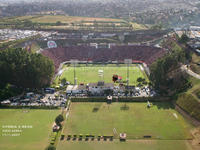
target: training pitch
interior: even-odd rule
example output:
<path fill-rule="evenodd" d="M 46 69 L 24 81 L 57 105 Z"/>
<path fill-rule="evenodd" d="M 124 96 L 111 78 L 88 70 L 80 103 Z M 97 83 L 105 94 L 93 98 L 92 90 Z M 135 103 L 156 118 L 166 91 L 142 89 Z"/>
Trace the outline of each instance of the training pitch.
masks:
<path fill-rule="evenodd" d="M 56 117 L 59 113 L 59 110 L 47 110 L 25 109 L 0 109 L 0 149 L 3 150 L 44 150 L 47 145 L 48 145 L 53 123 Z"/>
<path fill-rule="evenodd" d="M 100 135 L 105 136 L 114 136 L 114 141 L 96 141 L 98 140 L 90 141 L 75 141 L 71 140 L 69 141 L 65 140 L 60 142 L 58 146 L 58 150 L 62 150 L 67 149 L 76 150 L 80 148 L 84 150 L 89 149 L 99 150 L 100 149 L 124 149 L 130 150 L 134 147 L 136 149 L 140 148 L 141 150 L 154 149 L 165 149 L 172 150 L 176 147 L 177 150 L 188 150 L 187 143 L 186 141 L 192 138 L 190 134 L 190 130 L 192 127 L 179 113 L 175 111 L 171 103 L 165 102 L 159 103 L 153 103 L 152 107 L 149 110 L 146 106 L 146 103 L 114 103 L 110 104 L 104 103 L 72 103 L 70 110 L 69 116 L 65 124 L 63 133 L 65 136 L 70 135 L 78 135 L 82 134 L 83 136 L 88 134 L 96 137 Z M 127 140 L 124 145 L 124 143 L 119 141 L 119 133 L 127 133 Z M 146 139 L 143 137 L 147 135 L 152 137 L 150 139 Z M 176 143 L 176 146 L 172 146 Z"/>
<path fill-rule="evenodd" d="M 115 74 L 122 77 L 122 81 L 126 82 L 127 78 L 127 66 L 125 65 L 118 65 L 112 64 L 114 65 L 109 64 L 111 65 L 87 65 L 89 66 L 83 65 L 77 65 L 77 67 L 75 67 L 75 72 L 78 84 L 83 83 L 87 84 L 88 83 L 95 83 L 102 80 L 106 82 L 107 83 L 113 83 L 112 78 Z M 132 64 L 129 68 L 129 84 L 132 85 L 136 85 L 138 84 L 137 79 L 140 77 L 145 78 L 148 83 L 148 79 L 144 71 L 142 71 L 138 65 Z M 58 83 L 58 81 L 64 78 L 68 81 L 73 84 L 74 82 L 74 68 L 71 64 L 71 66 L 64 66 L 63 69 L 64 70 L 61 76 L 56 78 L 56 83 Z"/>

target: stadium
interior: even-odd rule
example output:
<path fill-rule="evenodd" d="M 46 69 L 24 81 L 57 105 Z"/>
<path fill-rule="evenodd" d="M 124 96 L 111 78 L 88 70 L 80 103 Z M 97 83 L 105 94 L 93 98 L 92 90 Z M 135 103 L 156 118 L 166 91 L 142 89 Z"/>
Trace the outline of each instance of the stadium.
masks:
<path fill-rule="evenodd" d="M 48 57 L 54 61 L 54 64 L 57 72 L 59 67 L 61 63 L 72 60 L 72 59 L 76 59 L 80 61 L 98 63 L 96 62 L 103 63 L 116 62 L 120 63 L 124 63 L 125 58 L 126 59 L 132 59 L 134 64 L 135 63 L 144 63 L 148 65 L 152 64 L 155 60 L 163 56 L 166 52 L 164 49 L 159 48 L 151 46 L 140 46 L 136 45 L 116 46 L 111 46 L 110 44 L 107 46 L 97 46 L 99 45 L 91 46 L 71 46 L 67 47 L 53 48 L 46 49 L 41 53 L 44 55 Z"/>

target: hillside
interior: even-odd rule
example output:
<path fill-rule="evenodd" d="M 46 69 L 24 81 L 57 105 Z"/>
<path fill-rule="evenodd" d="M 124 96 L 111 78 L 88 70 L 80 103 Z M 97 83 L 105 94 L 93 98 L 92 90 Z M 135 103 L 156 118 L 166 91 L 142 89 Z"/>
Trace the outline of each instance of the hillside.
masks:
<path fill-rule="evenodd" d="M 177 105 L 179 106 L 189 114 L 193 117 L 200 121 L 200 111 L 199 113 L 200 107 L 200 80 L 196 79 L 191 77 L 190 79 L 192 86 L 189 90 L 183 93 L 179 94 L 178 98 L 176 102 Z"/>
<path fill-rule="evenodd" d="M 59 29 L 76 30 L 105 31 L 127 31 L 140 30 L 144 30 L 148 28 L 144 25 L 141 25 L 134 22 L 129 22 L 125 20 L 121 19 L 109 18 L 101 18 L 87 17 L 60 15 L 32 15 L 34 16 L 30 16 L 10 17 L 2 18 L 0 21 L 0 28 L 18 28 L 25 29 L 23 28 L 30 29 L 54 29 L 58 30 Z"/>

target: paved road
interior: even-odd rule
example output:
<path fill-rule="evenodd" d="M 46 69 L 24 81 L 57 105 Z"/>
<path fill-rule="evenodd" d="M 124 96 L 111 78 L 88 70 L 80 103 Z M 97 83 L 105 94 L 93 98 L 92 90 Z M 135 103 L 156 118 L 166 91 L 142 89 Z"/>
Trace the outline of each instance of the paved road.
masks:
<path fill-rule="evenodd" d="M 195 78 L 200 79 L 200 75 L 196 73 L 195 74 L 192 70 L 188 69 L 186 65 L 182 65 L 181 68 L 181 69 L 186 71 L 187 73 Z"/>

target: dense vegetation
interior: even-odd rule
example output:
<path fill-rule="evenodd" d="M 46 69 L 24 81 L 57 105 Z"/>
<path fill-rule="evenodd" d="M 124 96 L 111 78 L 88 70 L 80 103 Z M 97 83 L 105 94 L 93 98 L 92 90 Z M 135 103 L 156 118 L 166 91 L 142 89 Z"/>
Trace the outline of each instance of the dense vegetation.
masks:
<path fill-rule="evenodd" d="M 155 88 L 161 92 L 161 94 L 174 94 L 174 93 L 182 91 L 186 89 L 190 86 L 190 84 L 188 80 L 188 76 L 180 69 L 181 64 L 185 62 L 186 60 L 186 54 L 184 50 L 174 41 L 173 40 L 170 44 L 170 46 L 169 53 L 162 58 L 157 60 L 156 62 L 152 64 L 150 68 L 151 70 L 150 80 L 151 80 Z"/>
<path fill-rule="evenodd" d="M 180 37 L 179 41 L 180 43 L 184 43 L 184 44 L 188 42 L 189 41 L 189 37 L 185 34 L 184 34 Z"/>
<path fill-rule="evenodd" d="M 198 99 L 200 98 L 199 85 L 199 80 L 188 76 L 184 71 L 180 69 L 181 65 L 185 63 L 186 62 L 190 62 L 192 58 L 191 57 L 191 52 L 188 52 L 186 45 L 189 39 L 188 38 L 184 33 L 181 38 L 177 39 L 177 41 L 166 41 L 165 45 L 169 51 L 169 53 L 162 58 L 153 63 L 151 67 L 151 72 L 150 79 L 157 90 L 159 90 L 162 95 L 173 95 L 175 99 L 177 105 L 179 106 L 191 116 L 197 119 L 198 120 L 200 120 L 200 103 Z"/>
<path fill-rule="evenodd" d="M 63 115 L 60 114 L 56 117 L 55 122 L 56 124 L 61 127 L 61 122 L 65 121 L 64 120 L 64 119 Z"/>
<path fill-rule="evenodd" d="M 193 77 L 190 77 L 189 80 L 190 81 L 192 86 L 191 87 L 191 88 L 184 92 L 180 93 L 175 97 L 177 97 L 176 100 L 176 104 L 179 106 L 185 111 L 193 117 L 200 121 L 200 99 L 199 101 L 200 97 L 200 80 Z"/>
<path fill-rule="evenodd" d="M 198 100 L 193 95 L 189 93 L 183 93 L 181 94 L 180 94 L 177 101 L 176 102 L 180 107 L 190 114 L 190 115 L 198 120 L 200 120 L 200 104 Z"/>
<path fill-rule="evenodd" d="M 44 150 L 56 150 L 55 146 L 51 145 L 50 145 Z"/>
<path fill-rule="evenodd" d="M 46 86 L 49 85 L 54 74 L 54 66 L 52 61 L 46 57 L 42 56 L 44 55 L 34 53 L 30 53 L 20 48 L 16 49 L 13 48 L 1 51 L 0 52 L 0 71 L 1 69 L 0 76 L 0 88 L 5 89 L 5 87 L 9 84 L 23 89 L 28 88 L 41 88 Z"/>

